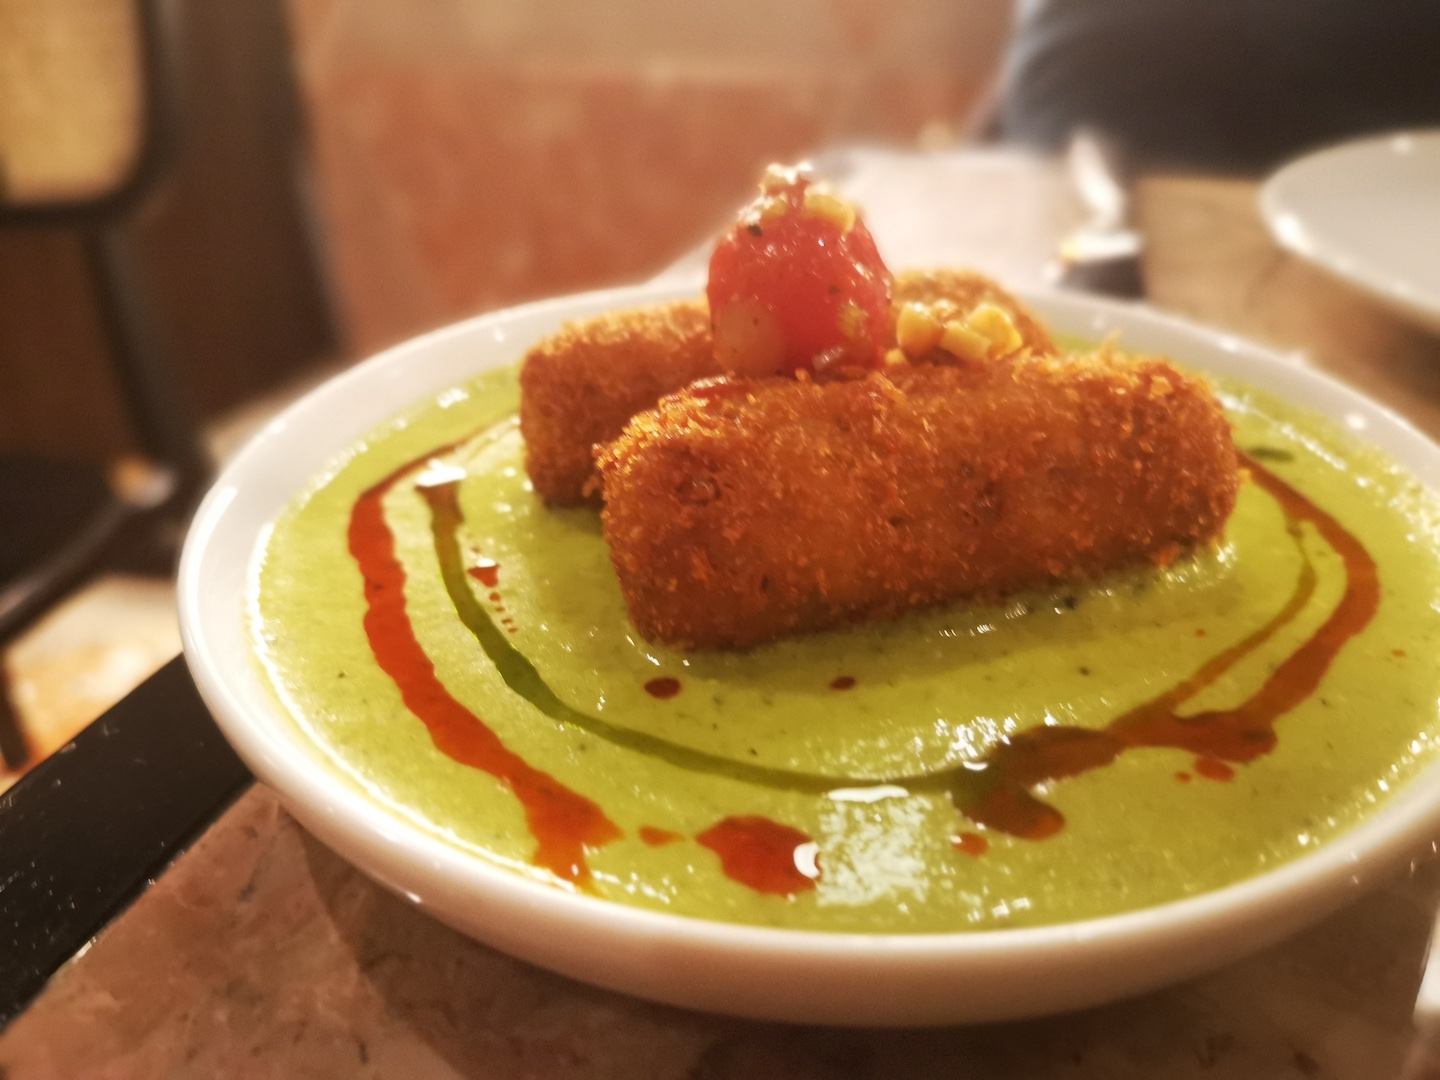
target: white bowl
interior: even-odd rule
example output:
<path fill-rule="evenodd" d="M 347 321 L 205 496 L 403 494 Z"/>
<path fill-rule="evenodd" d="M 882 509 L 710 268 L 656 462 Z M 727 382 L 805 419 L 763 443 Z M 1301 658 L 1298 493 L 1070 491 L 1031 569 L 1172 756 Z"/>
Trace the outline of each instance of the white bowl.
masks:
<path fill-rule="evenodd" d="M 391 812 L 329 769 L 318 767 L 316 750 L 274 703 L 252 654 L 246 623 L 247 569 L 269 523 L 330 459 L 410 401 L 419 401 L 488 367 L 512 361 L 533 341 L 567 319 L 672 298 L 681 291 L 651 287 L 607 291 L 545 302 L 471 320 L 396 347 L 321 387 L 271 422 L 226 468 L 194 517 L 178 574 L 184 651 L 201 694 L 239 754 L 308 829 L 371 876 L 442 921 L 498 949 L 579 979 L 664 1002 L 746 1016 L 795 1021 L 902 1026 L 1021 1017 L 1080 1007 L 1153 988 L 1223 964 L 1323 916 L 1403 864 L 1440 826 L 1440 765 L 1429 767 L 1358 827 L 1303 857 L 1235 885 L 1165 905 L 1083 922 L 1012 930 L 922 935 L 847 934 L 771 929 L 700 920 L 634 908 L 553 888 L 466 853 Z M 1172 354 L 1201 369 L 1233 377 L 1334 418 L 1381 447 L 1433 489 L 1440 486 L 1440 449 L 1401 419 L 1332 380 L 1243 342 L 1143 309 L 1073 295 L 1039 294 L 1024 297 L 1059 332 L 1097 337 L 1118 329 L 1129 348 Z"/>
<path fill-rule="evenodd" d="M 1280 244 L 1432 331 L 1440 334 L 1440 130 L 1397 133 L 1349 142 L 1312 153 L 1285 166 L 1265 183 L 1260 194 L 1262 214 Z"/>

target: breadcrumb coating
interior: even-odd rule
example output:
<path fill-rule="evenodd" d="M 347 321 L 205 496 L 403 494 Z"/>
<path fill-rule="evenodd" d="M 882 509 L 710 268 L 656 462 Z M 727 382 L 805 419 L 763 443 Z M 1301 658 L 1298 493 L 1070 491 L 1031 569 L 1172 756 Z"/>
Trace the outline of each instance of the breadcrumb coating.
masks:
<path fill-rule="evenodd" d="M 533 347 L 526 356 L 520 374 L 521 397 L 520 424 L 526 445 L 526 467 L 536 492 L 549 503 L 564 504 L 587 501 L 586 486 L 593 474 L 593 447 L 615 438 L 634 414 L 654 405 L 663 395 L 701 378 L 717 374 L 708 310 L 703 300 L 695 299 L 604 315 L 565 326 Z"/>
<path fill-rule="evenodd" d="M 1234 505 L 1240 474 L 1228 423 L 1205 382 L 1155 358 L 1125 358 L 1104 350 L 1076 357 L 1033 356 L 1002 364 L 962 366 L 909 365 L 845 382 L 721 379 L 689 387 L 635 418 L 598 457 L 605 498 L 603 529 L 630 615 L 639 632 L 652 640 L 689 648 L 744 648 L 791 634 L 866 619 L 889 618 L 925 605 L 1084 578 L 1132 564 L 1164 565 L 1192 546 L 1218 538 Z"/>
<path fill-rule="evenodd" d="M 556 505 L 599 501 L 593 481 L 593 448 L 616 438 L 633 415 L 655 405 L 660 398 L 699 379 L 725 374 L 715 354 L 707 305 L 698 299 L 609 314 L 568 324 L 536 345 L 526 356 L 521 371 L 521 429 L 525 439 L 527 471 L 539 496 Z M 906 272 L 895 278 L 895 304 L 949 299 L 965 311 L 986 300 L 1008 311 L 1034 352 L 1054 352 L 1049 335 L 1023 305 L 987 278 L 961 270 Z M 936 362 L 955 362 L 953 357 L 937 353 Z"/>

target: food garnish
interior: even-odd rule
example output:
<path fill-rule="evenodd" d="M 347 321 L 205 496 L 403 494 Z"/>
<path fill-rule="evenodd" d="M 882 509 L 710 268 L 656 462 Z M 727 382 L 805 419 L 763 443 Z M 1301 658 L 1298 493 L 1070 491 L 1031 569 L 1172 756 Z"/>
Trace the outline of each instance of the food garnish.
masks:
<path fill-rule="evenodd" d="M 761 193 L 717 244 L 710 261 L 708 290 L 717 358 L 724 371 L 750 375 L 790 374 L 801 371 L 820 374 L 841 369 L 874 369 L 882 366 L 885 351 L 891 339 L 891 277 L 866 226 L 854 208 L 795 169 L 771 168 L 761 185 Z"/>

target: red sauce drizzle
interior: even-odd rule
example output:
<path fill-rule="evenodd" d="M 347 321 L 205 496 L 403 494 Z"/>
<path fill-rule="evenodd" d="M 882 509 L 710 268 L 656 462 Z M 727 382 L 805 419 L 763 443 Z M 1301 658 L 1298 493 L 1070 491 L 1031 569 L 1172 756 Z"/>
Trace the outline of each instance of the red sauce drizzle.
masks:
<path fill-rule="evenodd" d="M 672 698 L 679 694 L 682 688 L 682 683 L 677 679 L 669 676 L 652 679 L 644 684 L 644 689 L 653 697 L 664 700 Z"/>
<path fill-rule="evenodd" d="M 1305 607 L 1315 590 L 1315 571 L 1307 559 L 1291 599 L 1268 623 L 1206 662 L 1188 680 L 1098 729 L 1058 726 L 1033 729 L 1007 740 L 985 762 L 988 785 L 958 808 L 977 823 L 1018 837 L 1041 840 L 1063 829 L 1064 816 L 1032 794 L 1032 787 L 1106 766 L 1128 750 L 1142 747 L 1183 749 L 1195 753 L 1194 773 L 1216 781 L 1234 777 L 1232 765 L 1251 761 L 1274 749 L 1276 720 L 1312 694 L 1342 646 L 1369 623 L 1380 602 L 1376 564 L 1354 536 L 1262 465 L 1246 458 L 1251 477 L 1283 506 L 1293 535 L 1306 520 L 1341 557 L 1347 573 L 1347 588 L 1333 612 L 1308 640 L 1273 670 L 1259 690 L 1238 707 L 1179 716 L 1176 709 L 1266 642 Z M 399 468 L 364 492 L 353 507 L 348 532 L 349 548 L 364 578 L 365 630 L 378 665 L 395 682 L 407 707 L 423 722 L 437 748 L 455 761 L 486 772 L 507 784 L 521 804 L 537 845 L 533 861 L 562 879 L 584 886 L 590 879 L 585 853 L 622 835 L 598 805 L 521 759 L 478 717 L 445 689 L 414 633 L 404 602 L 406 575 L 382 509 L 384 497 L 406 474 L 445 446 Z M 758 816 L 727 817 L 695 838 L 718 855 L 725 875 L 758 892 L 786 896 L 814 888 L 818 871 L 799 854 L 812 838 L 798 829 Z M 652 679 L 643 688 L 655 698 L 670 699 L 683 689 L 679 680 L 669 676 Z M 989 850 L 986 838 L 967 831 L 952 839 L 957 850 L 977 857 Z M 498 563 L 485 558 L 466 572 L 492 589 L 498 581 Z M 684 839 L 672 831 L 644 825 L 637 834 L 654 847 Z M 852 688 L 856 678 L 841 674 L 829 684 L 837 691 Z M 506 615 L 501 623 L 514 634 L 515 622 Z M 1177 771 L 1176 780 L 1189 783 L 1191 774 Z"/>
<path fill-rule="evenodd" d="M 1018 837 L 1037 840 L 1054 834 L 1063 824 L 1063 816 L 1029 791 L 1034 785 L 1082 774 L 1106 765 L 1128 750 L 1142 747 L 1182 749 L 1197 754 L 1196 771 L 1208 777 L 1231 764 L 1247 763 L 1271 751 L 1276 743 L 1275 721 L 1314 693 L 1326 671 L 1345 643 L 1367 625 L 1378 608 L 1380 590 L 1376 565 L 1359 541 L 1334 519 L 1256 461 L 1244 459 L 1253 479 L 1283 506 L 1293 532 L 1307 520 L 1342 559 L 1348 577 L 1345 592 L 1325 622 L 1300 647 L 1281 662 L 1248 700 L 1233 708 L 1179 716 L 1175 709 L 1265 642 L 1304 608 L 1314 591 L 1315 573 L 1308 559 L 1291 600 L 1267 624 L 1208 661 L 1194 675 L 1171 690 L 1121 716 L 1101 730 L 1056 725 L 1023 732 L 1000 746 L 986 762 L 991 781 L 981 794 L 960 808 L 974 821 Z"/>
<path fill-rule="evenodd" d="M 1224 762 L 1209 756 L 1201 756 L 1196 758 L 1193 768 L 1195 774 L 1210 780 L 1220 782 L 1228 782 L 1234 778 L 1235 773 L 1233 768 Z"/>
<path fill-rule="evenodd" d="M 446 690 L 416 637 L 405 606 L 406 573 L 397 556 L 395 538 L 383 513 L 383 498 L 419 461 L 404 465 L 364 492 L 353 507 L 348 530 L 348 547 L 362 574 L 367 607 L 363 624 L 378 665 L 395 683 L 407 708 L 423 722 L 438 750 L 455 761 L 488 773 L 507 784 L 523 807 L 528 827 L 537 843 L 533 861 L 563 879 L 583 886 L 590 880 L 585 848 L 602 846 L 622 835 L 598 805 L 530 765 L 506 747 L 497 734 Z"/>
<path fill-rule="evenodd" d="M 955 849 L 973 857 L 980 857 L 988 851 L 989 843 L 984 837 L 972 832 L 963 832 L 952 839 L 952 844 Z"/>
<path fill-rule="evenodd" d="M 802 831 L 760 816 L 726 817 L 696 837 L 697 842 L 719 855 L 724 873 L 737 882 L 761 893 L 790 895 L 814 888 L 815 880 L 802 871 L 797 863 L 797 850 L 813 841 Z"/>

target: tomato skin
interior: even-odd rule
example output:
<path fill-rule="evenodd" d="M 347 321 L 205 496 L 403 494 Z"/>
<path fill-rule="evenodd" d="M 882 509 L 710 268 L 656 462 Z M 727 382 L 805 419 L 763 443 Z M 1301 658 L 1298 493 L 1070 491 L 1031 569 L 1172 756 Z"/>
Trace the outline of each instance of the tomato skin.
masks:
<path fill-rule="evenodd" d="M 892 337 L 891 277 L 866 226 L 855 216 L 852 224 L 815 211 L 806 199 L 807 180 L 793 179 L 783 186 L 770 186 L 719 241 L 711 257 L 707 290 L 718 355 L 728 370 L 751 375 L 883 367 L 885 350 Z M 829 195 L 829 206 L 850 210 Z"/>

